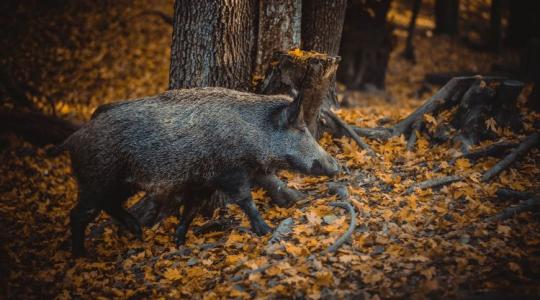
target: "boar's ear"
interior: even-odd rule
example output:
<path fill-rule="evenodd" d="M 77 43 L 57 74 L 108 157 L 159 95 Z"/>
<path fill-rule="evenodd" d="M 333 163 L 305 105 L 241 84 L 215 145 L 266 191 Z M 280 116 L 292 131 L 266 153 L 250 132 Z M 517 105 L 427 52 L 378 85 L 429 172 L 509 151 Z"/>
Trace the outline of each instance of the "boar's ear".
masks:
<path fill-rule="evenodd" d="M 278 126 L 283 127 L 288 127 L 302 124 L 304 121 L 303 117 L 302 100 L 302 95 L 303 94 L 299 93 L 290 104 L 281 110 L 277 116 L 277 122 Z"/>

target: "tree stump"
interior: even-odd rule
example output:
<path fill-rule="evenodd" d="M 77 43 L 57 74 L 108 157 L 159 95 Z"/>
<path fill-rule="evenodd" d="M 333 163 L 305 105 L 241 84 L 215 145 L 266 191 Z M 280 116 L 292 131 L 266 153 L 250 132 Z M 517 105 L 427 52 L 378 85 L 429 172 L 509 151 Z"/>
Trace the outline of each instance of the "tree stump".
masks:
<path fill-rule="evenodd" d="M 501 77 L 491 77 L 473 76 L 471 77 L 456 77 L 452 79 L 442 88 L 415 111 L 407 117 L 390 127 L 368 128 L 355 128 L 356 133 L 361 136 L 365 136 L 382 140 L 403 134 L 408 140 L 408 149 L 412 150 L 416 141 L 418 132 L 426 136 L 435 142 L 453 140 L 461 144 L 463 152 L 467 152 L 470 147 L 485 139 L 493 139 L 499 136 L 498 129 L 507 128 L 515 132 L 520 131 L 522 127 L 521 117 L 516 105 L 517 99 L 524 86 L 522 82 Z"/>
<path fill-rule="evenodd" d="M 303 99 L 303 107 L 304 119 L 312 135 L 317 139 L 321 136 L 324 129 L 320 126 L 325 124 L 321 121 L 321 109 L 328 109 L 333 106 L 334 102 L 328 95 L 330 89 L 334 88 L 333 79 L 336 73 L 340 58 L 327 55 L 311 51 L 302 51 L 297 48 L 288 52 L 275 52 L 273 60 L 265 78 L 256 89 L 257 93 L 264 94 L 287 94 L 293 96 L 298 93 L 302 95 Z"/>

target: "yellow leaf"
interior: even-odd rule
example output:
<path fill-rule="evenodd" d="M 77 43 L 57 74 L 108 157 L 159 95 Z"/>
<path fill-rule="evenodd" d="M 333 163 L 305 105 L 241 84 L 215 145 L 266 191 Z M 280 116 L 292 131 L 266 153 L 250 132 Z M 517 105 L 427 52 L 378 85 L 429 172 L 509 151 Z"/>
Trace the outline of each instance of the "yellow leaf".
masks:
<path fill-rule="evenodd" d="M 424 114 L 423 117 L 425 121 L 434 125 L 437 125 L 437 122 L 435 118 L 430 114 Z"/>
<path fill-rule="evenodd" d="M 173 268 L 169 268 L 163 273 L 163 277 L 167 279 L 172 281 L 177 280 L 182 278 L 182 276 L 178 269 Z"/>
<path fill-rule="evenodd" d="M 489 119 L 485 121 L 486 127 L 494 132 L 496 132 L 497 134 L 496 122 L 493 118 L 489 118 Z"/>

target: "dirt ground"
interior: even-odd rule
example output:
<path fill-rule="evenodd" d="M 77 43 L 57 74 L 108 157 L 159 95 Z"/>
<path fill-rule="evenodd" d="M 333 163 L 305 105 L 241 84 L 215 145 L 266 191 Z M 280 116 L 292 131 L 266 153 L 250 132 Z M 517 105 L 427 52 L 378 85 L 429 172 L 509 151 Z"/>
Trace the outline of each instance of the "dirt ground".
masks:
<path fill-rule="evenodd" d="M 381 157 L 371 158 L 348 138 L 333 139 L 325 135 L 320 142 L 347 168 L 338 178 L 311 177 L 285 172 L 281 174 L 291 186 L 307 194 L 307 199 L 288 209 L 273 207 L 263 190 L 254 190 L 253 196 L 265 220 L 273 227 L 291 216 L 294 222 L 292 232 L 276 245 L 268 247 L 269 236 L 258 237 L 250 232 L 248 220 L 237 207 L 230 205 L 215 214 L 234 223 L 217 231 L 196 234 L 190 230 L 185 247 L 176 248 L 173 239 L 177 217 L 171 217 L 156 226 L 144 230 L 144 242 L 138 241 L 113 223 L 104 213 L 89 228 L 87 241 L 88 258 L 72 259 L 70 253 L 68 215 L 77 198 L 77 185 L 71 174 L 69 156 L 47 157 L 44 147 L 36 147 L 13 135 L 3 135 L 0 145 L 0 298 L 181 298 L 337 298 L 371 299 L 390 298 L 459 298 L 490 299 L 495 296 L 514 295 L 516 299 L 540 295 L 540 230 L 538 214 L 527 212 L 501 222 L 488 221 L 489 217 L 516 203 L 512 200 L 496 198 L 495 192 L 502 187 L 528 191 L 538 189 L 540 150 L 535 149 L 489 183 L 479 182 L 480 175 L 497 162 L 498 158 L 486 158 L 475 161 L 459 158 L 454 165 L 448 163 L 459 151 L 450 144 L 431 145 L 421 136 L 414 152 L 406 153 L 404 139 L 397 137 L 385 142 L 366 140 Z M 19 10 L 11 16 L 1 18 L 0 62 L 13 76 L 35 87 L 41 95 L 34 98 L 46 112 L 53 112 L 48 99 L 53 99 L 56 112 L 65 119 L 86 121 L 97 106 L 104 103 L 154 94 L 167 89 L 172 26 L 147 11 L 158 10 L 172 15 L 172 1 L 121 0 L 52 5 L 28 0 L 28 6 L 40 8 L 33 11 Z M 348 122 L 365 127 L 376 127 L 384 117 L 393 123 L 406 116 L 438 88 L 432 86 L 419 98 L 417 91 L 421 88 L 424 75 L 429 72 L 469 71 L 486 74 L 493 63 L 517 63 L 518 55 L 513 50 L 499 54 L 474 52 L 449 37 L 432 35 L 433 22 L 425 11 L 419 18 L 419 33 L 415 39 L 418 62 L 415 66 L 399 57 L 404 45 L 405 33 L 401 26 L 407 23 L 409 13 L 402 10 L 404 3 L 396 2 L 390 17 L 399 25 L 396 31 L 398 44 L 389 63 L 386 93 L 351 94 L 358 107 L 339 110 L 338 114 Z M 357 212 L 357 227 L 350 242 L 333 254 L 321 253 L 347 229 L 350 220 L 345 210 L 327 205 L 340 197 L 329 192 L 328 181 L 345 187 Z M 444 175 L 457 175 L 466 179 L 438 189 L 418 190 L 408 196 L 403 192 L 414 183 Z M 521 106 L 526 128 L 540 118 Z M 192 228 L 199 228 L 209 221 L 198 216 Z M 513 141 L 524 137 L 503 132 L 502 138 Z M 522 105 L 529 86 L 519 100 Z"/>

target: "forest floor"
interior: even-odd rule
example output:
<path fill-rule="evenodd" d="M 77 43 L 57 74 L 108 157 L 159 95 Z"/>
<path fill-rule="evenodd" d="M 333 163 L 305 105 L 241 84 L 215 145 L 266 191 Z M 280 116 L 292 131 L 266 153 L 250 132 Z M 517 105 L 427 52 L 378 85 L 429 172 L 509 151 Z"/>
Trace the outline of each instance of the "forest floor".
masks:
<path fill-rule="evenodd" d="M 263 190 L 254 190 L 253 196 L 265 220 L 275 228 L 286 218 L 294 219 L 293 231 L 273 246 L 268 245 L 270 236 L 258 237 L 250 232 L 247 219 L 237 207 L 231 205 L 219 211 L 221 220 L 232 220 L 232 224 L 214 232 L 193 233 L 210 221 L 198 216 L 183 248 L 174 247 L 173 235 L 178 219 L 172 216 L 144 232 L 144 242 L 138 241 L 109 221 L 104 213 L 89 227 L 87 240 L 88 258 L 73 259 L 70 254 L 68 216 L 77 198 L 76 183 L 71 174 L 69 156 L 46 157 L 45 148 L 34 146 L 12 135 L 2 137 L 0 183 L 0 298 L 157 298 L 237 298 L 270 297 L 379 299 L 384 298 L 456 298 L 487 299 L 512 295 L 516 298 L 540 296 L 540 218 L 529 211 L 497 223 L 488 219 L 516 202 L 494 194 L 502 187 L 523 191 L 538 190 L 540 151 L 535 149 L 490 182 L 480 182 L 479 177 L 500 159 L 485 158 L 475 161 L 460 158 L 453 164 L 448 162 L 459 153 L 451 144 L 432 145 L 421 136 L 414 152 L 405 152 L 405 139 L 397 137 L 385 142 L 366 140 L 381 157 L 370 157 L 348 138 L 334 139 L 326 135 L 321 142 L 348 170 L 336 178 L 312 177 L 282 172 L 289 185 L 307 194 L 307 199 L 288 209 L 273 207 Z M 15 76 L 35 86 L 41 94 L 53 99 L 59 116 L 73 120 L 86 121 L 98 104 L 153 94 L 167 89 L 171 27 L 157 16 L 140 14 L 150 9 L 172 13 L 172 3 L 161 1 L 122 1 L 106 4 L 75 4 L 60 8 L 43 8 L 41 15 L 19 11 L 14 17 L 27 20 L 26 27 L 13 28 L 3 40 L 1 63 L 11 66 Z M 471 70 L 480 74 L 488 72 L 492 63 L 517 61 L 515 53 L 494 54 L 473 52 L 448 37 L 430 36 L 431 21 L 421 14 L 421 33 L 415 39 L 418 63 L 413 65 L 399 58 L 404 42 L 404 31 L 398 30 L 398 46 L 392 55 L 387 78 L 388 94 L 354 95 L 360 106 L 337 111 L 344 120 L 365 127 L 376 127 L 383 117 L 394 123 L 418 107 L 436 88 L 417 99 L 416 94 L 427 72 Z M 344 187 L 357 212 L 357 226 L 350 241 L 333 254 L 323 253 L 348 227 L 351 220 L 345 210 L 327 205 L 340 197 L 329 192 L 329 181 Z M 465 179 L 437 189 L 417 190 L 408 195 L 403 192 L 414 183 L 444 175 L 461 175 Z M 527 128 L 540 118 L 522 108 Z M 501 131 L 504 139 L 513 141 L 524 137 Z M 395 21 L 406 20 L 406 15 L 393 10 Z M 36 97 L 45 111 L 50 109 L 43 97 Z"/>

